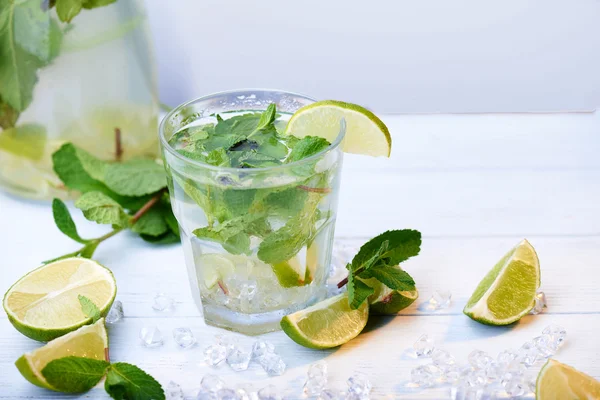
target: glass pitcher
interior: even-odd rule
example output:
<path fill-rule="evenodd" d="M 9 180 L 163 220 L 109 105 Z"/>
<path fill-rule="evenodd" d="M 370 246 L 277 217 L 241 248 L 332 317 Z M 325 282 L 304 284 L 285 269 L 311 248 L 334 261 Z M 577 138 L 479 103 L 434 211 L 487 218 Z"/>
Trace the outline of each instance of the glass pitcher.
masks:
<path fill-rule="evenodd" d="M 13 193 L 32 198 L 66 197 L 66 193 L 60 181 L 52 171 L 52 153 L 68 141 L 100 158 L 107 160 L 125 160 L 133 157 L 156 156 L 158 152 L 157 134 L 158 100 L 155 68 L 143 3 L 137 0 L 119 0 L 106 6 L 89 10 L 84 9 L 68 23 L 62 23 L 58 17 L 56 7 L 50 8 L 48 0 L 27 0 L 19 2 L 9 2 L 7 8 L 0 10 L 0 186 Z"/>

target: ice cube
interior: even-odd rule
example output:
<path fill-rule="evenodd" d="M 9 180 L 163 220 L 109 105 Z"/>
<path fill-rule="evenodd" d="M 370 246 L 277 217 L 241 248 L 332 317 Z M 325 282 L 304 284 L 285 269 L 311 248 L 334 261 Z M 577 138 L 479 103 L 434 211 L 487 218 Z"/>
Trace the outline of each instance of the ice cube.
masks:
<path fill-rule="evenodd" d="M 303 392 L 308 396 L 316 396 L 320 394 L 324 389 L 327 384 L 327 380 L 328 376 L 327 371 L 327 366 L 326 362 L 322 360 L 309 366 L 307 374 L 308 377 L 304 385 Z"/>
<path fill-rule="evenodd" d="M 215 344 L 207 347 L 204 351 L 204 360 L 208 365 L 212 366 L 216 366 L 226 359 L 227 355 L 227 349 L 223 346 L 219 344 Z"/>
<path fill-rule="evenodd" d="M 536 294 L 535 299 L 534 297 L 535 304 L 533 308 L 530 312 L 530 314 L 536 315 L 542 313 L 543 309 L 547 306 L 545 293 L 539 290 Z"/>
<path fill-rule="evenodd" d="M 194 335 L 190 328 L 183 327 L 173 329 L 173 336 L 175 341 L 180 347 L 185 348 L 190 348 L 197 342 Z"/>
<path fill-rule="evenodd" d="M 236 387 L 236 393 L 237 395 L 239 400 L 258 400 L 258 395 L 255 389 L 251 384 L 245 383 L 241 384 Z"/>
<path fill-rule="evenodd" d="M 257 340 L 259 341 L 254 342 L 252 350 L 252 358 L 259 362 L 267 354 L 275 352 L 275 348 L 273 344 L 267 341 L 261 340 Z"/>
<path fill-rule="evenodd" d="M 542 334 L 549 335 L 551 339 L 549 343 L 555 351 L 561 346 L 566 338 L 567 331 L 563 327 L 553 324 L 546 327 L 542 332 Z"/>
<path fill-rule="evenodd" d="M 258 398 L 261 400 L 281 400 L 281 398 L 277 393 L 277 388 L 273 385 L 268 385 L 258 391 Z"/>
<path fill-rule="evenodd" d="M 449 291 L 437 290 L 432 294 L 432 296 L 429 300 L 427 307 L 428 309 L 436 311 L 438 310 L 448 308 L 451 303 L 452 294 Z"/>
<path fill-rule="evenodd" d="M 354 395 L 361 397 L 366 397 L 371 393 L 372 385 L 368 378 L 364 374 L 360 373 L 356 373 L 347 380 L 348 389 L 348 393 Z"/>
<path fill-rule="evenodd" d="M 238 397 L 235 390 L 227 388 L 222 388 L 216 392 L 216 399 L 219 400 L 238 400 Z"/>
<path fill-rule="evenodd" d="M 321 392 L 318 397 L 317 400 L 337 400 L 339 399 L 338 394 L 336 391 L 330 389 L 326 389 L 322 391 Z"/>
<path fill-rule="evenodd" d="M 456 360 L 450 353 L 443 349 L 435 348 L 431 354 L 432 362 L 443 370 L 447 368 L 448 366 L 452 366 L 456 364 Z"/>
<path fill-rule="evenodd" d="M 556 352 L 555 344 L 551 335 L 545 334 L 540 335 L 542 336 L 535 337 L 532 341 L 537 348 L 539 352 L 539 359 L 546 359 L 552 357 Z"/>
<path fill-rule="evenodd" d="M 165 388 L 165 394 L 166 400 L 183 400 L 183 392 L 180 386 L 180 385 L 173 381 L 170 381 L 168 385 Z"/>
<path fill-rule="evenodd" d="M 487 383 L 487 378 L 486 374 L 484 370 L 475 369 L 471 367 L 466 367 L 461 370 L 459 380 L 468 386 L 474 388 L 479 388 L 485 386 Z"/>
<path fill-rule="evenodd" d="M 493 359 L 490 355 L 483 351 L 479 350 L 473 350 L 468 356 L 468 360 L 471 366 L 476 369 L 481 370 L 485 370 L 491 366 Z"/>
<path fill-rule="evenodd" d="M 526 385 L 522 374 L 517 372 L 508 372 L 501 378 L 501 383 L 505 390 L 508 395 L 512 397 L 522 396 L 526 391 Z"/>
<path fill-rule="evenodd" d="M 174 305 L 174 300 L 170 297 L 166 295 L 163 293 L 157 293 L 154 298 L 152 306 L 153 309 L 157 311 L 164 312 L 170 311 L 173 309 Z"/>
<path fill-rule="evenodd" d="M 251 352 L 247 351 L 242 348 L 235 346 L 229 353 L 226 358 L 227 363 L 233 370 L 237 372 L 247 370 L 252 356 Z"/>
<path fill-rule="evenodd" d="M 198 393 L 196 397 L 196 400 L 216 400 L 216 393 L 207 391 L 203 389 L 201 389 Z"/>
<path fill-rule="evenodd" d="M 229 335 L 217 334 L 219 335 L 215 335 L 215 339 L 216 343 L 217 344 L 225 348 L 226 352 L 226 356 L 227 355 L 235 348 L 237 348 L 239 341 L 237 338 Z"/>
<path fill-rule="evenodd" d="M 517 359 L 519 354 L 515 350 L 507 349 L 500 352 L 496 359 L 496 366 L 498 367 L 499 371 L 504 372 L 513 366 L 519 363 Z"/>
<path fill-rule="evenodd" d="M 223 380 L 221 380 L 217 375 L 208 374 L 203 377 L 201 381 L 201 388 L 209 392 L 215 393 L 224 388 L 225 384 Z"/>
<path fill-rule="evenodd" d="M 264 370 L 270 376 L 278 376 L 283 374 L 286 368 L 286 364 L 281 358 L 280 356 L 274 353 L 267 353 L 260 359 L 260 363 Z"/>
<path fill-rule="evenodd" d="M 424 387 L 428 387 L 433 386 L 442 375 L 440 368 L 433 364 L 429 364 L 425 365 L 422 365 L 415 368 L 411 371 L 411 381 L 415 384 Z"/>
<path fill-rule="evenodd" d="M 105 322 L 109 324 L 112 324 L 117 323 L 122 321 L 124 317 L 124 313 L 123 309 L 122 302 L 118 300 L 116 300 L 113 304 L 106 317 L 105 318 Z"/>
<path fill-rule="evenodd" d="M 531 341 L 527 341 L 529 342 L 524 343 L 518 351 L 518 358 L 521 363 L 527 367 L 530 367 L 535 364 L 537 360 L 541 358 L 540 352 L 536 345 Z"/>
<path fill-rule="evenodd" d="M 143 327 L 140 331 L 139 336 L 143 345 L 150 348 L 158 347 L 163 345 L 163 336 L 159 329 L 155 326 L 150 326 L 148 327 Z"/>
<path fill-rule="evenodd" d="M 420 336 L 418 340 L 413 344 L 413 347 L 417 356 L 421 358 L 430 357 L 435 347 L 433 341 L 425 333 L 424 335 Z"/>

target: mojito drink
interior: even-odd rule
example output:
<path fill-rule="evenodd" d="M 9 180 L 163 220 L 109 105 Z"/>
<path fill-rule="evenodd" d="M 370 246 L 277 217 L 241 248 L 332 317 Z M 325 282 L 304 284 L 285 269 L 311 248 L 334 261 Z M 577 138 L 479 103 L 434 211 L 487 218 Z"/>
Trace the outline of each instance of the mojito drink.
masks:
<path fill-rule="evenodd" d="M 256 334 L 277 329 L 281 317 L 322 299 L 325 294 L 324 285 L 331 256 L 342 155 L 339 145 L 343 137 L 343 122 L 338 127 L 340 134 L 332 144 L 317 133 L 300 139 L 284 131 L 293 111 L 312 100 L 296 95 L 278 92 L 223 93 L 186 105 L 167 116 L 162 127 L 163 153 L 168 174 L 172 207 L 180 227 L 192 290 L 208 323 L 250 334 Z"/>

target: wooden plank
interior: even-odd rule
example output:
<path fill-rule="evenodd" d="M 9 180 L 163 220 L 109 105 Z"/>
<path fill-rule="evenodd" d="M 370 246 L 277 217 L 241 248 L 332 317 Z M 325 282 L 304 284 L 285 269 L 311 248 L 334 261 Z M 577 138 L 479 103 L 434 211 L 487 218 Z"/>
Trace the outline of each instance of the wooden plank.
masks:
<path fill-rule="evenodd" d="M 178 381 L 190 396 L 198 389 L 201 377 L 210 373 L 217 374 L 230 385 L 251 382 L 258 388 L 273 383 L 283 392 L 289 391 L 292 399 L 299 399 L 308 366 L 317 360 L 325 359 L 330 365 L 330 386 L 343 389 L 346 379 L 356 371 L 364 372 L 373 382 L 373 399 L 380 399 L 387 395 L 403 395 L 395 398 L 426 399 L 445 398 L 448 388 L 420 390 L 408 386 L 411 369 L 424 362 L 412 358 L 407 351 L 421 334 L 428 334 L 443 348 L 451 352 L 461 363 L 465 363 L 470 351 L 480 349 L 494 355 L 505 348 L 517 348 L 524 342 L 540 334 L 544 327 L 552 323 L 564 326 L 568 333 L 566 344 L 559 350 L 556 359 L 580 368 L 592 376 L 600 379 L 600 365 L 596 362 L 600 356 L 600 348 L 597 344 L 597 328 L 600 324 L 600 313 L 589 315 L 550 315 L 528 316 L 512 327 L 490 327 L 479 324 L 462 315 L 418 316 L 402 316 L 394 318 L 373 318 L 366 331 L 356 339 L 338 349 L 326 351 L 311 350 L 296 345 L 280 332 L 264 336 L 273 342 L 289 367 L 283 376 L 270 378 L 255 363 L 247 372 L 235 373 L 225 365 L 215 370 L 203 363 L 203 349 L 213 342 L 215 334 L 223 331 L 205 326 L 200 317 L 166 318 L 158 322 L 165 337 L 165 344 L 162 348 L 148 349 L 139 344 L 138 333 L 142 326 L 158 324 L 155 318 L 127 318 L 124 322 L 109 327 L 112 360 L 136 363 L 166 385 L 170 380 Z M 10 364 L 24 352 L 35 348 L 39 345 L 7 327 L 3 319 L 2 328 L 0 362 L 5 368 L 0 377 L 1 398 L 33 397 L 39 399 L 61 399 L 67 396 L 35 388 L 25 381 Z M 172 328 L 189 326 L 197 336 L 199 344 L 190 350 L 179 349 L 171 336 Z M 100 387 L 89 393 L 90 398 L 107 398 Z M 239 335 L 242 346 L 251 346 L 254 339 Z"/>

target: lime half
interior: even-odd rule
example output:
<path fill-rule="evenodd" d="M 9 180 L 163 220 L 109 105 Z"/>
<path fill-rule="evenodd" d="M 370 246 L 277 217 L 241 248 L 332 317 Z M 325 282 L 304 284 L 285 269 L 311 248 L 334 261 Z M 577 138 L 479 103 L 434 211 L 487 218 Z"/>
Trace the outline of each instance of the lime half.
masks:
<path fill-rule="evenodd" d="M 481 323 L 492 325 L 506 325 L 516 322 L 533 308 L 536 291 L 540 285 L 540 270 L 538 257 L 534 249 L 527 240 L 524 240 L 507 253 L 482 280 L 467 303 L 463 311 L 467 316 Z"/>
<path fill-rule="evenodd" d="M 5 295 L 3 303 L 4 308 L 13 326 L 26 336 L 39 341 L 48 341 L 63 335 L 91 322 L 90 318 L 83 313 L 78 294 L 87 297 L 100 309 L 103 316 L 107 313 L 116 295 L 116 283 L 112 273 L 106 268 L 92 260 L 78 257 L 61 260 L 47 264 L 25 275 L 10 288 Z"/>
<path fill-rule="evenodd" d="M 536 384 L 536 399 L 541 400 L 583 399 L 600 399 L 600 382 L 589 376 L 569 366 L 552 359 L 550 359 L 542 368 L 538 376 Z"/>
<path fill-rule="evenodd" d="M 286 133 L 301 138 L 308 136 L 320 136 L 332 142 L 336 139 L 340 131 L 340 122 L 343 118 L 347 126 L 343 147 L 344 152 L 374 156 L 382 156 L 389 157 L 391 150 L 392 140 L 388 129 L 385 125 L 375 114 L 363 107 L 354 104 L 331 100 L 317 102 L 303 107 L 296 111 L 290 119 L 286 128 Z"/>
<path fill-rule="evenodd" d="M 347 292 L 325 300 L 305 309 L 286 316 L 281 321 L 281 327 L 288 336 L 297 343 L 308 348 L 325 349 L 339 346 L 351 340 L 361 332 L 367 323 L 369 312 L 369 307 L 366 301 L 356 310 L 352 310 L 349 306 Z"/>
<path fill-rule="evenodd" d="M 104 319 L 101 319 L 94 324 L 84 326 L 75 331 L 58 338 L 50 342 L 44 346 L 22 356 L 14 363 L 24 378 L 35 385 L 53 390 L 56 390 L 46 382 L 41 372 L 47 364 L 56 359 L 69 356 L 76 356 L 108 361 L 108 339 L 104 324 Z"/>
<path fill-rule="evenodd" d="M 395 314 L 411 305 L 418 297 L 418 291 L 399 291 L 391 289 L 374 278 L 363 280 L 376 291 L 368 298 L 370 306 L 370 314 L 380 314 L 382 315 Z"/>

